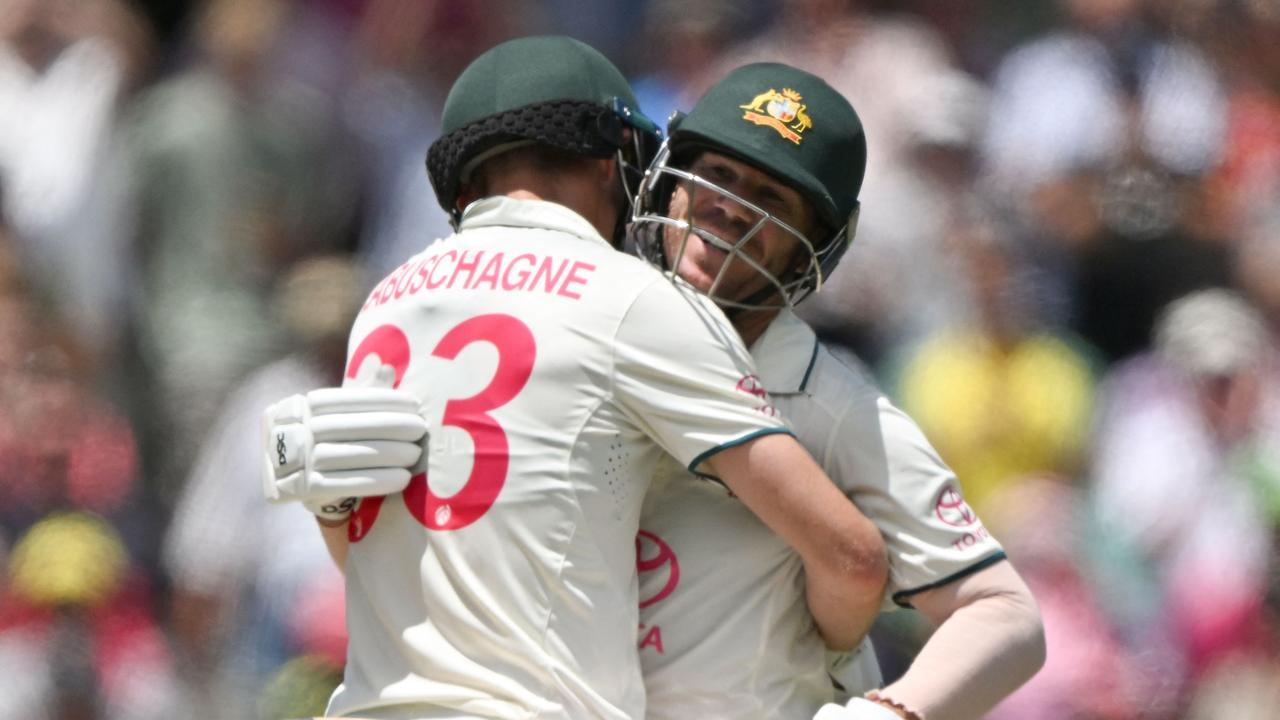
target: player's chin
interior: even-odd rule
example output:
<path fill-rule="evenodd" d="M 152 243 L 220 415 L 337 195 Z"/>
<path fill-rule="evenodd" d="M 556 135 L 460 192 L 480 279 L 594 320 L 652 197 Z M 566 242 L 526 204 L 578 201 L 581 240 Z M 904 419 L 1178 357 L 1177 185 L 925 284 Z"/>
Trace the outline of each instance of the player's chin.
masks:
<path fill-rule="evenodd" d="M 714 257 L 704 253 L 697 253 L 696 257 L 688 254 L 683 258 L 679 268 L 679 273 L 681 277 L 702 292 L 708 292 L 716 280 L 724 261 L 724 257 Z"/>

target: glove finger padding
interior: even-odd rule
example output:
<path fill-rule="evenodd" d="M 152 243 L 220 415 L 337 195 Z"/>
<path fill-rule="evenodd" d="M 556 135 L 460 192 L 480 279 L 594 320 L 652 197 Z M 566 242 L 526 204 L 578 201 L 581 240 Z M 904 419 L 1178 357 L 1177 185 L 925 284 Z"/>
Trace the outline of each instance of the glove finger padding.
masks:
<path fill-rule="evenodd" d="M 405 468 L 363 468 L 359 469 L 326 472 L 295 472 L 273 482 L 274 497 L 269 494 L 267 499 L 274 502 L 302 501 L 307 502 L 327 502 L 346 497 L 366 497 L 391 494 L 402 491 L 409 483 L 411 472 Z"/>
<path fill-rule="evenodd" d="M 308 495 L 315 498 L 333 498 L 347 496 L 366 497 L 392 494 L 403 491 L 410 481 L 411 471 L 405 468 L 363 468 L 322 473 L 312 472 L 307 482 Z"/>
<path fill-rule="evenodd" d="M 417 463 L 422 454 L 422 446 L 416 442 L 382 441 L 345 442 L 341 443 L 316 443 L 313 454 L 315 471 L 324 473 L 371 468 L 408 468 Z"/>
<path fill-rule="evenodd" d="M 308 424 L 316 443 L 329 442 L 372 441 L 381 440 L 411 442 L 419 441 L 427 431 L 426 420 L 415 410 L 409 412 L 399 411 L 374 411 L 319 415 L 313 415 Z"/>
<path fill-rule="evenodd" d="M 335 414 L 374 412 L 397 412 L 418 414 L 420 402 L 414 396 L 402 390 L 386 388 L 342 387 L 318 389 L 308 392 L 305 397 L 312 416 Z"/>

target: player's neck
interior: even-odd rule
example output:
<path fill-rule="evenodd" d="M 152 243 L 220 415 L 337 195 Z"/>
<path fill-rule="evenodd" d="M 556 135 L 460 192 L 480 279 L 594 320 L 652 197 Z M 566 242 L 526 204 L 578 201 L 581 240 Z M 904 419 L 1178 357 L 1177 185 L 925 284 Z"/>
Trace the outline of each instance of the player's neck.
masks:
<path fill-rule="evenodd" d="M 553 173 L 541 172 L 531 167 L 523 167 L 490 181 L 488 189 L 491 195 L 502 195 L 518 199 L 539 200 L 560 204 L 574 211 L 590 222 L 603 238 L 611 238 L 619 212 L 611 191 L 613 187 L 610 182 L 616 182 L 603 164 L 612 160 L 594 160 L 582 165 L 582 169 Z"/>
<path fill-rule="evenodd" d="M 744 345 L 748 348 L 763 334 L 778 313 L 777 309 L 769 309 L 765 310 L 738 310 L 731 314 L 731 321 L 743 341 Z"/>

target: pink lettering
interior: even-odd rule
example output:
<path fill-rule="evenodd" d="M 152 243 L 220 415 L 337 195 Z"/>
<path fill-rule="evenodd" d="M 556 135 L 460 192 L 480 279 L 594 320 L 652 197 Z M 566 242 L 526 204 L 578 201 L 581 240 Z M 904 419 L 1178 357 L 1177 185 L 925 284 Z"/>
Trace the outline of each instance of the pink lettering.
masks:
<path fill-rule="evenodd" d="M 407 263 L 400 265 L 384 282 L 382 291 L 378 303 L 385 304 L 391 297 L 397 282 L 402 274 L 407 270 Z"/>
<path fill-rule="evenodd" d="M 436 261 L 433 265 L 425 285 L 427 289 L 432 290 L 437 288 L 444 284 L 445 280 L 442 276 L 439 281 L 435 281 L 435 269 L 439 268 L 442 260 L 446 257 L 451 257 L 456 261 L 457 254 L 455 250 L 450 250 L 437 257 Z"/>
<path fill-rule="evenodd" d="M 960 538 L 952 542 L 952 546 L 958 550 L 974 546 L 982 539 L 990 537 L 989 533 L 984 526 L 979 526 L 974 532 L 967 532 Z"/>
<path fill-rule="evenodd" d="M 427 256 L 419 265 L 418 269 L 414 276 L 414 281 L 409 285 L 409 294 L 416 294 L 423 286 L 428 276 L 428 266 L 433 265 L 438 260 L 438 256 Z"/>
<path fill-rule="evenodd" d="M 455 267 L 453 273 L 445 287 L 452 289 L 460 274 L 465 271 L 468 279 L 458 284 L 460 288 L 465 288 L 472 278 L 484 254 L 484 251 L 477 251 L 472 258 L 470 253 L 464 251 L 461 257 Z"/>
<path fill-rule="evenodd" d="M 542 263 L 534 275 L 532 281 L 527 289 L 531 290 L 535 289 L 541 279 L 543 283 L 543 291 L 547 293 L 552 293 L 559 282 L 568 264 L 568 260 L 562 260 L 556 270 L 554 275 L 551 275 L 552 258 L 548 257 L 543 259 Z"/>
<path fill-rule="evenodd" d="M 514 257 L 504 272 L 502 279 L 502 289 L 510 291 L 523 288 L 529 277 L 531 270 L 527 269 L 515 270 L 517 263 L 523 261 L 531 268 L 536 264 L 537 260 L 536 256 L 526 253 Z M 511 279 L 513 274 L 517 277 L 516 281 L 512 284 Z"/>
<path fill-rule="evenodd" d="M 376 301 L 385 282 L 385 279 L 377 284 L 370 294 L 361 308 L 361 312 L 368 309 L 375 304 Z"/>
<path fill-rule="evenodd" d="M 663 645 L 660 628 L 659 626 L 653 626 L 645 635 L 640 642 L 638 648 L 643 651 L 646 647 L 652 647 L 659 654 L 663 654 L 664 650 Z M 644 629 L 643 624 L 640 629 Z"/>
<path fill-rule="evenodd" d="M 581 299 L 580 293 L 574 292 L 569 290 L 570 284 L 584 285 L 590 278 L 590 274 L 597 268 L 593 265 L 580 261 L 575 261 L 567 275 L 557 294 L 574 299 Z M 578 273 L 584 270 L 587 274 L 586 278 Z"/>
<path fill-rule="evenodd" d="M 398 299 L 402 297 L 409 287 L 410 282 L 415 275 L 407 266 L 405 271 L 397 282 L 394 293 L 394 298 Z M 415 266 L 411 266 L 414 268 L 420 267 L 424 261 L 420 259 Z"/>
<path fill-rule="evenodd" d="M 489 261 L 482 272 L 467 289 L 475 289 L 484 283 L 488 283 L 490 289 L 496 290 L 499 277 L 504 256 L 503 252 L 498 252 Z"/>

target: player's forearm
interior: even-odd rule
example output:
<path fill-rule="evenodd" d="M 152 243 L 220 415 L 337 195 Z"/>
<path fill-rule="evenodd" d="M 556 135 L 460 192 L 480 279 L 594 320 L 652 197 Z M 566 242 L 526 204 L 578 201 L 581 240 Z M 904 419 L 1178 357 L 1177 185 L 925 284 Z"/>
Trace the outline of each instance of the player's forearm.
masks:
<path fill-rule="evenodd" d="M 806 602 L 820 635 L 829 649 L 845 651 L 856 647 L 866 635 L 879 611 L 883 593 L 883 583 L 876 587 L 873 580 L 869 582 L 856 582 L 851 585 L 841 577 L 831 577 L 825 574 L 810 572 L 806 566 Z"/>
<path fill-rule="evenodd" d="M 878 610 L 888 575 L 887 553 L 880 532 L 830 480 L 802 447 L 790 436 L 772 435 L 720 452 L 712 458 L 714 468 L 741 500 L 801 556 L 806 572 L 806 590 L 811 612 L 824 639 L 832 649 L 850 649 L 862 638 Z"/>
<path fill-rule="evenodd" d="M 966 596 L 957 597 L 945 587 L 912 601 L 914 605 L 940 624 L 903 677 L 882 691 L 885 696 L 919 712 L 925 717 L 964 720 L 979 718 L 1028 680 L 1043 666 L 1046 651 L 1042 624 L 1038 609 L 1029 591 L 1008 562 L 1003 562 L 979 572 L 966 589 Z"/>

